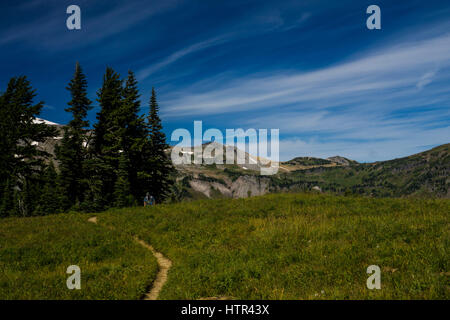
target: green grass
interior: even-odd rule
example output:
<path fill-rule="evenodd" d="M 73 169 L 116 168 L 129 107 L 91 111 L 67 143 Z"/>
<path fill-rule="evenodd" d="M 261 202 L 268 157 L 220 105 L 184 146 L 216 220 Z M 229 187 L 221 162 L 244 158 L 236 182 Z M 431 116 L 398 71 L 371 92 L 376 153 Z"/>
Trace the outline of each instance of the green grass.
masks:
<path fill-rule="evenodd" d="M 161 299 L 192 299 L 215 296 L 227 296 L 240 299 L 450 299 L 449 264 L 450 229 L 449 224 L 450 200 L 368 198 L 305 194 L 275 194 L 266 196 L 231 200 L 205 200 L 143 208 L 131 208 L 111 210 L 98 215 L 98 226 L 87 222 L 88 214 L 69 214 L 30 218 L 12 218 L 0 220 L 0 299 L 139 299 L 155 277 L 157 266 L 151 253 L 134 242 L 132 236 L 136 235 L 152 245 L 174 262 L 160 295 Z M 82 290 L 68 290 L 66 286 L 66 267 L 73 264 L 80 265 L 82 272 Z M 367 275 L 366 270 L 369 265 L 378 265 L 381 269 L 381 290 L 367 290 L 366 285 Z"/>
<path fill-rule="evenodd" d="M 146 291 L 146 287 L 151 284 L 156 275 L 157 269 L 156 260 L 149 251 L 143 248 L 128 236 L 92 223 L 88 222 L 89 215 L 81 214 L 63 214 L 43 217 L 0 219 L 0 299 L 139 299 Z M 78 265 L 81 269 L 81 290 L 69 290 L 66 285 L 66 280 L 70 275 L 65 273 L 68 265 Z"/>
<path fill-rule="evenodd" d="M 100 221 L 146 240 L 171 259 L 174 263 L 160 297 L 164 299 L 193 299 L 212 296 L 229 296 L 242 299 L 449 299 L 449 223 L 450 202 L 446 200 L 384 199 L 341 197 L 321 195 L 279 194 L 247 199 L 202 201 L 172 205 L 162 205 L 144 210 L 136 208 L 110 211 L 100 215 Z M 370 290 L 366 289 L 367 267 L 373 264 L 382 268 L 382 290 Z"/>

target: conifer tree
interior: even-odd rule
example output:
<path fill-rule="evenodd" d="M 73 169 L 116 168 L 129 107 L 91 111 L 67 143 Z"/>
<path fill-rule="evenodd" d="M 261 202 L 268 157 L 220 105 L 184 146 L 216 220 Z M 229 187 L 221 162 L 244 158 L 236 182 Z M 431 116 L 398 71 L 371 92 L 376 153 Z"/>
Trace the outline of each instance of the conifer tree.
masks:
<path fill-rule="evenodd" d="M 68 103 L 69 107 L 64 110 L 72 114 L 72 119 L 64 129 L 64 134 L 61 145 L 56 150 L 57 158 L 60 163 L 59 170 L 60 168 L 60 188 L 62 209 L 66 210 L 75 205 L 79 205 L 83 200 L 85 186 L 84 183 L 83 163 L 87 157 L 86 142 L 86 133 L 85 128 L 89 126 L 89 122 L 86 119 L 87 113 L 91 108 L 91 102 L 87 97 L 87 81 L 78 62 L 77 61 L 74 75 L 67 88 L 70 91 L 72 99 Z"/>
<path fill-rule="evenodd" d="M 147 183 L 144 187 L 145 191 L 149 191 L 155 198 L 157 202 L 161 202 L 169 195 L 171 186 L 173 182 L 171 178 L 171 174 L 173 170 L 172 164 L 166 152 L 168 147 L 160 118 L 159 115 L 159 107 L 157 101 L 155 88 L 152 88 L 152 92 L 150 100 L 150 111 L 147 120 L 147 124 L 148 142 L 144 152 L 148 160 L 145 165 L 143 174 Z"/>
<path fill-rule="evenodd" d="M 48 153 L 42 149 L 38 148 L 38 144 L 56 135 L 56 128 L 35 120 L 42 110 L 43 101 L 36 104 L 32 103 L 36 95 L 30 84 L 25 76 L 12 78 L 9 82 L 6 90 L 2 95 L 0 99 L 0 151 L 2 149 L 0 163 L 0 185 L 5 185 L 7 180 L 20 202 L 19 207 L 22 215 L 31 215 L 34 208 L 34 198 L 31 198 L 37 191 L 35 182 L 45 165 L 45 159 L 49 157 Z"/>
<path fill-rule="evenodd" d="M 97 93 L 98 97 L 97 101 L 99 102 L 101 109 L 97 115 L 98 121 L 94 127 L 94 160 L 90 163 L 96 167 L 91 169 L 96 173 L 95 176 L 101 177 L 101 181 L 90 181 L 91 186 L 97 188 L 101 185 L 100 192 L 97 190 L 91 192 L 91 197 L 98 207 L 115 203 L 113 197 L 115 183 L 117 178 L 117 171 L 119 160 L 119 153 L 121 146 L 119 142 L 120 138 L 123 134 L 123 119 L 121 107 L 123 107 L 122 98 L 123 91 L 122 82 L 119 75 L 112 68 L 108 67 L 103 78 L 102 88 Z"/>
<path fill-rule="evenodd" d="M 36 95 L 34 90 L 30 87 L 30 82 L 24 77 L 13 78 L 9 81 L 7 89 L 0 100 L 0 143 L 2 160 L 0 165 L 1 177 L 13 176 L 17 178 L 20 176 L 29 176 L 33 173 L 38 172 L 44 167 L 44 159 L 50 155 L 46 152 L 37 148 L 37 144 L 47 139 L 56 135 L 56 130 L 52 127 L 40 122 L 36 122 L 36 118 L 40 113 L 43 106 L 43 101 L 33 105 L 33 100 Z"/>
<path fill-rule="evenodd" d="M 137 82 L 132 71 L 129 70 L 123 93 L 123 111 L 125 116 L 124 125 L 125 129 L 123 137 L 123 148 L 125 155 L 128 159 L 128 176 L 131 194 L 136 198 L 134 199 L 142 197 L 141 191 L 138 178 L 138 173 L 142 168 L 143 161 L 142 156 L 142 151 L 146 141 L 146 130 L 144 116 L 139 116 L 140 108 L 140 96 L 137 85 Z"/>
<path fill-rule="evenodd" d="M 112 68 L 108 67 L 103 77 L 103 82 L 102 86 L 97 93 L 98 99 L 101 109 L 97 115 L 97 122 L 94 126 L 95 130 L 94 141 L 94 147 L 96 155 L 102 155 L 107 152 L 110 147 L 111 138 L 107 139 L 107 135 L 111 133 L 111 128 L 113 127 L 114 115 L 121 106 L 122 102 L 122 92 L 123 94 L 122 81 L 119 76 Z"/>

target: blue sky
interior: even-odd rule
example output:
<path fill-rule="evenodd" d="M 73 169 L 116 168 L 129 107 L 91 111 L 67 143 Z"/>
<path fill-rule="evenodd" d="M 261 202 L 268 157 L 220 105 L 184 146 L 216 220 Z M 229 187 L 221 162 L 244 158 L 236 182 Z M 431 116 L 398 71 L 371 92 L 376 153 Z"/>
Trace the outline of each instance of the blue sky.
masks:
<path fill-rule="evenodd" d="M 385 160 L 413 154 L 450 141 L 450 2 L 429 0 L 367 1 L 332 1 L 318 0 L 296 1 L 205 1 L 184 1 L 46 0 L 8 1 L 0 2 L 0 90 L 4 90 L 10 76 L 27 75 L 37 90 L 39 99 L 46 102 L 42 117 L 54 122 L 67 123 L 71 116 L 63 111 L 71 97 L 65 88 L 73 73 L 75 62 L 80 62 L 88 78 L 90 98 L 94 101 L 106 66 L 111 66 L 124 77 L 130 68 L 136 73 L 142 95 L 142 112 L 146 111 L 151 86 L 156 86 L 166 135 L 170 138 L 171 132 L 177 128 L 193 129 L 193 120 L 202 120 L 204 128 L 257 128 L 278 128 L 280 132 L 280 159 L 287 160 L 296 156 L 329 157 L 337 154 L 361 161 Z M 69 31 L 66 27 L 66 7 L 71 4 L 79 4 L 82 14 L 82 31 Z M 366 7 L 376 3 L 381 9 L 382 30 L 366 29 Z M 89 115 L 92 124 L 98 111 L 97 105 Z"/>

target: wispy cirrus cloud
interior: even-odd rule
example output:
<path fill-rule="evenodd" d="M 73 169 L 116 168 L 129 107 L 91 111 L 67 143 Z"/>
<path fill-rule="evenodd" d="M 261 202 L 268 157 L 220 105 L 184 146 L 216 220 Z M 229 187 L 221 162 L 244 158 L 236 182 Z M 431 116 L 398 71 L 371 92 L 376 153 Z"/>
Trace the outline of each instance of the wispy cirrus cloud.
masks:
<path fill-rule="evenodd" d="M 431 71 L 424 74 L 416 85 L 418 89 L 421 89 L 427 85 L 431 83 L 437 72 L 438 71 Z"/>
<path fill-rule="evenodd" d="M 185 48 L 183 48 L 171 54 L 160 61 L 145 67 L 139 70 L 136 75 L 139 80 L 142 80 L 159 70 L 179 60 L 188 55 L 213 46 L 223 43 L 232 39 L 232 35 L 228 34 L 203 41 L 193 44 Z"/>
<path fill-rule="evenodd" d="M 335 153 L 355 158 L 360 161 L 382 160 L 420 151 L 417 146 L 447 143 L 450 136 L 450 93 L 446 85 L 450 79 L 447 74 L 450 69 L 450 35 L 443 34 L 420 41 L 406 41 L 374 51 L 329 67 L 310 72 L 280 71 L 276 74 L 252 75 L 236 78 L 227 73 L 214 79 L 219 85 L 213 90 L 205 82 L 189 86 L 169 97 L 164 116 L 168 118 L 209 116 L 231 114 L 237 114 L 235 123 L 245 127 L 265 128 L 278 128 L 285 137 L 280 144 L 281 160 L 300 154 L 331 156 Z"/>
<path fill-rule="evenodd" d="M 330 67 L 307 73 L 297 72 L 280 72 L 276 75 L 259 76 L 255 77 L 250 75 L 236 79 L 224 79 L 221 87 L 215 90 L 203 92 L 201 87 L 191 86 L 179 92 L 169 102 L 169 106 L 165 109 L 174 117 L 190 114 L 216 114 L 258 109 L 269 108 L 275 103 L 279 105 L 302 107 L 306 102 L 321 105 L 325 107 L 340 104 L 347 99 L 360 100 L 364 103 L 366 94 L 378 95 L 381 91 L 396 94 L 403 93 L 407 95 L 412 94 L 411 90 L 416 89 L 421 80 L 423 86 L 430 83 L 430 78 L 436 74 L 429 74 L 424 78 L 423 74 L 439 65 L 442 69 L 450 67 L 450 35 L 445 35 L 409 45 L 404 45 L 386 49 L 357 60 L 343 63 Z"/>
<path fill-rule="evenodd" d="M 297 28 L 306 22 L 311 17 L 311 13 L 307 12 L 301 14 L 299 18 L 291 22 L 285 21 L 282 17 L 280 12 L 271 12 L 270 14 L 261 16 L 257 14 L 248 21 L 240 21 L 230 30 L 220 35 L 189 45 L 174 52 L 159 61 L 152 63 L 147 66 L 141 68 L 136 74 L 138 79 L 143 80 L 147 78 L 151 75 L 167 66 L 168 66 L 187 56 L 203 50 L 229 42 L 259 34 L 266 34 L 272 32 L 284 32 L 292 29 Z"/>

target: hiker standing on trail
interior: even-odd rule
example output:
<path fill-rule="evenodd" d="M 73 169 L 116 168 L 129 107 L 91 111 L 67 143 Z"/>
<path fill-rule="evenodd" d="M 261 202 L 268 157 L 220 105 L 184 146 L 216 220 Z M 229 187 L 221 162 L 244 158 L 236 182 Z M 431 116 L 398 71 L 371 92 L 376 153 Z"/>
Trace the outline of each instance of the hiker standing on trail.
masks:
<path fill-rule="evenodd" d="M 148 192 L 147 192 L 144 198 L 144 207 L 145 207 L 149 204 L 150 200 L 150 197 Z"/>
<path fill-rule="evenodd" d="M 144 207 L 146 207 L 148 205 L 154 205 L 155 201 L 155 198 L 147 192 L 145 197 L 144 198 Z"/>

